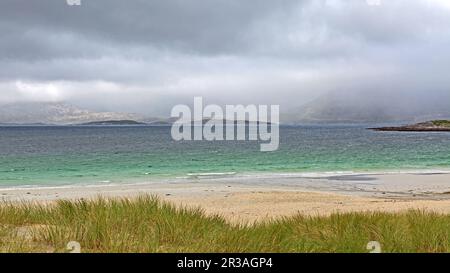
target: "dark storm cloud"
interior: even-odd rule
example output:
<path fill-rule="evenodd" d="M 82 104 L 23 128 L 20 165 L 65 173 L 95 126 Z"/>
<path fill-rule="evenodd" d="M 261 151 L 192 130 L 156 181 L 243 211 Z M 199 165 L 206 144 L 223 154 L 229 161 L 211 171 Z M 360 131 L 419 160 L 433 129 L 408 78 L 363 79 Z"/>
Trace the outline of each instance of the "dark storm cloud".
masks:
<path fill-rule="evenodd" d="M 450 85 L 446 71 L 450 71 L 450 7 L 445 0 L 381 0 L 382 6 L 369 6 L 365 0 L 281 0 L 166 0 L 162 1 L 81 0 L 82 6 L 68 6 L 65 0 L 1 0 L 0 8 L 0 103 L 21 100 L 69 100 L 77 103 L 123 110 L 157 109 L 161 114 L 174 103 L 188 99 L 194 95 L 203 95 L 212 102 L 229 103 L 278 103 L 292 108 L 321 94 L 338 92 L 350 94 L 366 92 L 413 94 L 416 99 L 432 92 L 445 92 Z"/>
<path fill-rule="evenodd" d="M 177 51 L 200 55 L 268 53 L 282 55 L 277 49 L 282 48 L 302 54 L 310 54 L 318 58 L 317 53 L 330 53 L 338 54 L 343 50 L 354 50 L 363 42 L 389 45 L 394 42 L 407 42 L 411 39 L 422 38 L 423 33 L 439 26 L 447 14 L 436 9 L 420 10 L 425 5 L 419 3 L 408 4 L 404 1 L 392 1 L 379 8 L 369 8 L 364 0 L 336 1 L 314 0 L 299 1 L 295 0 L 283 0 L 279 1 L 265 0 L 244 1 L 238 0 L 176 0 L 160 1 L 84 0 L 81 7 L 68 6 L 64 0 L 5 0 L 0 2 L 0 27 L 4 36 L 2 40 L 0 53 L 2 58 L 31 59 L 62 57 L 85 57 L 102 56 L 114 49 L 122 51 L 130 47 L 150 47 L 165 51 Z M 417 21 L 418 12 L 423 17 Z"/>
<path fill-rule="evenodd" d="M 11 38 L 21 42 L 24 47 L 15 47 L 9 44 L 13 57 L 20 57 L 34 51 L 36 57 L 46 57 L 61 53 L 65 50 L 53 51 L 51 44 L 59 44 L 53 39 L 62 38 L 62 49 L 66 49 L 67 56 L 71 56 L 79 38 L 82 45 L 77 49 L 80 55 L 90 50 L 83 48 L 83 39 L 104 44 L 112 43 L 117 46 L 143 45 L 156 47 L 163 50 L 179 50 L 201 54 L 210 54 L 223 53 L 249 47 L 251 42 L 245 34 L 246 30 L 254 24 L 268 15 L 296 5 L 297 1 L 291 0 L 283 0 L 275 2 L 270 0 L 249 1 L 227 0 L 182 0 L 154 1 L 136 0 L 132 1 L 114 0 L 83 0 L 80 7 L 68 6 L 64 0 L 42 0 L 38 1 L 20 0 L 5 0 L 0 3 L 0 19 L 2 23 L 2 27 Z M 67 41 L 73 42 L 69 47 Z"/>

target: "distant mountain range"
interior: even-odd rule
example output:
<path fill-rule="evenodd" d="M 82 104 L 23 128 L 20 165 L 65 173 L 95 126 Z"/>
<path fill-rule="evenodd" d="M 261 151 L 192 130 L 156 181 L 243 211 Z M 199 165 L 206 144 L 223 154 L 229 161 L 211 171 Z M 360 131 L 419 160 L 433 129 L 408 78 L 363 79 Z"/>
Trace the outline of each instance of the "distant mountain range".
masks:
<path fill-rule="evenodd" d="M 281 122 L 291 124 L 316 123 L 375 123 L 398 122 L 419 122 L 438 119 L 450 119 L 450 91 L 446 94 L 438 93 L 430 93 L 429 96 L 401 93 L 392 94 L 372 93 L 359 93 L 335 93 L 322 96 L 300 107 L 291 110 L 281 115 Z"/>
<path fill-rule="evenodd" d="M 333 123 L 359 123 L 420 122 L 432 120 L 450 119 L 450 92 L 446 94 L 431 94 L 427 97 L 398 95 L 394 96 L 389 94 L 372 93 L 342 94 L 334 93 L 320 97 L 299 107 L 282 112 L 280 119 L 280 124 Z M 140 125 L 167 126 L 172 124 L 177 119 L 173 118 L 160 118 L 144 117 L 136 114 L 112 112 L 100 112 L 84 109 L 65 103 L 17 103 L 0 106 L 0 125 L 91 125 L 95 126 L 102 125 Z"/>
<path fill-rule="evenodd" d="M 171 126 L 175 120 L 172 119 L 168 119 L 164 121 L 139 122 L 134 120 L 115 120 L 97 121 L 78 124 L 74 125 L 83 126 L 136 126 L 140 125 L 151 126 Z M 240 125 L 245 124 L 246 126 L 263 124 L 263 122 L 253 122 L 247 121 L 236 122 L 238 121 L 232 122 L 236 125 L 238 124 Z M 203 125 L 212 120 L 209 119 L 205 119 L 201 121 Z M 228 120 L 213 120 L 225 124 Z M 194 121 L 191 121 L 191 125 L 195 125 Z M 271 126 L 271 123 L 265 122 L 264 123 Z M 186 123 L 189 124 L 189 122 Z"/>
<path fill-rule="evenodd" d="M 0 124 L 26 124 L 30 125 L 49 124 L 61 125 L 68 124 L 77 124 L 100 121 L 111 120 L 140 120 L 143 118 L 134 114 L 110 112 L 97 112 L 79 108 L 69 104 L 63 103 L 18 103 L 5 105 L 0 107 Z"/>
<path fill-rule="evenodd" d="M 97 126 L 123 126 L 136 125 L 159 126 L 169 126 L 178 119 L 176 118 L 159 118 L 143 117 L 139 115 L 127 113 L 107 112 L 98 112 L 79 108 L 70 104 L 64 103 L 19 103 L 0 106 L 0 125 L 7 126 L 27 125 L 29 126 L 62 125 Z M 204 123 L 209 120 L 203 120 Z M 247 120 L 245 123 L 250 124 Z"/>

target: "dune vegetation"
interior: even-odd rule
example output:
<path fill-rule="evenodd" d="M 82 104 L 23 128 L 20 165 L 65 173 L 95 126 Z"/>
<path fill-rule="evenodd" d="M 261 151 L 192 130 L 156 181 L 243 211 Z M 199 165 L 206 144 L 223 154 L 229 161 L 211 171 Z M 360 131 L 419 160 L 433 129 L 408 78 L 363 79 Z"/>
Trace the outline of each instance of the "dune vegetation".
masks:
<path fill-rule="evenodd" d="M 443 127 L 449 127 L 450 129 L 450 120 L 436 120 L 432 121 L 432 124 L 436 126 Z"/>
<path fill-rule="evenodd" d="M 67 252 L 67 242 L 75 241 L 80 244 L 82 252 L 236 252 L 367 252 L 368 241 L 379 241 L 383 252 L 450 252 L 450 216 L 421 211 L 410 211 L 398 214 L 380 213 L 362 213 L 336 214 L 326 217 L 311 217 L 299 215 L 292 217 L 246 225 L 238 225 L 229 223 L 220 216 L 206 216 L 201 209 L 179 208 L 150 196 L 144 196 L 134 199 L 105 199 L 69 201 L 58 201 L 54 204 L 5 203 L 0 206 L 0 252 Z"/>

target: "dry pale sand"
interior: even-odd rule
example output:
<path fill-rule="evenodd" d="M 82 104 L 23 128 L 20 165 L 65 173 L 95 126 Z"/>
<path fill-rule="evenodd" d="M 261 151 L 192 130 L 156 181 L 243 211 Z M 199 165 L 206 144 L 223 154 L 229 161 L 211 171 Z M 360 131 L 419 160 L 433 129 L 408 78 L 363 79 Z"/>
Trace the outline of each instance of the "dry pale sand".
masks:
<path fill-rule="evenodd" d="M 273 192 L 263 192 L 240 192 L 231 194 L 227 197 L 219 196 L 215 197 L 211 196 L 202 199 L 196 198 L 167 198 L 180 204 L 185 204 L 203 207 L 209 213 L 222 215 L 234 222 L 251 222 L 268 219 L 275 219 L 284 216 L 291 216 L 299 213 L 305 215 L 329 215 L 333 213 L 370 211 L 398 212 L 410 209 L 419 209 L 445 213 L 450 213 L 450 200 L 404 200 L 373 198 L 369 198 L 336 194 L 313 192 L 293 192 L 289 191 Z"/>
<path fill-rule="evenodd" d="M 307 215 L 327 215 L 338 212 L 376 211 L 397 212 L 412 209 L 420 209 L 446 213 L 450 213 L 450 174 L 383 174 L 348 175 L 321 177 L 308 177 L 304 175 L 283 177 L 233 177 L 214 179 L 201 179 L 177 181 L 154 182 L 126 185 L 107 185 L 64 187 L 44 188 L 0 189 L 0 199 L 13 202 L 20 201 L 49 202 L 59 199 L 73 199 L 102 197 L 134 197 L 146 194 L 152 194 L 179 205 L 202 208 L 209 214 L 219 214 L 224 216 L 232 222 L 251 222 L 288 216 L 299 213 Z"/>

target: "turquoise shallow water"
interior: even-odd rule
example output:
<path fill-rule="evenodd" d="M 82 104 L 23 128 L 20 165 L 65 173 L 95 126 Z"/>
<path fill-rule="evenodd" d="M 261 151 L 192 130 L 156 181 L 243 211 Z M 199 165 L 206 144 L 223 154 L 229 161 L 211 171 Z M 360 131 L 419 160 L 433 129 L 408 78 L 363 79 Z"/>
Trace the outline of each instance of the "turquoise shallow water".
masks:
<path fill-rule="evenodd" d="M 47 186 L 86 183 L 118 183 L 184 176 L 193 173 L 272 173 L 354 171 L 358 172 L 400 170 L 450 169 L 450 133 L 412 133 L 378 132 L 366 130 L 366 126 L 308 126 L 306 127 L 282 127 L 280 131 L 281 142 L 279 151 L 266 153 L 259 152 L 259 143 L 246 141 L 192 142 L 174 142 L 170 136 L 170 128 L 166 127 L 0 127 L 0 186 Z"/>

